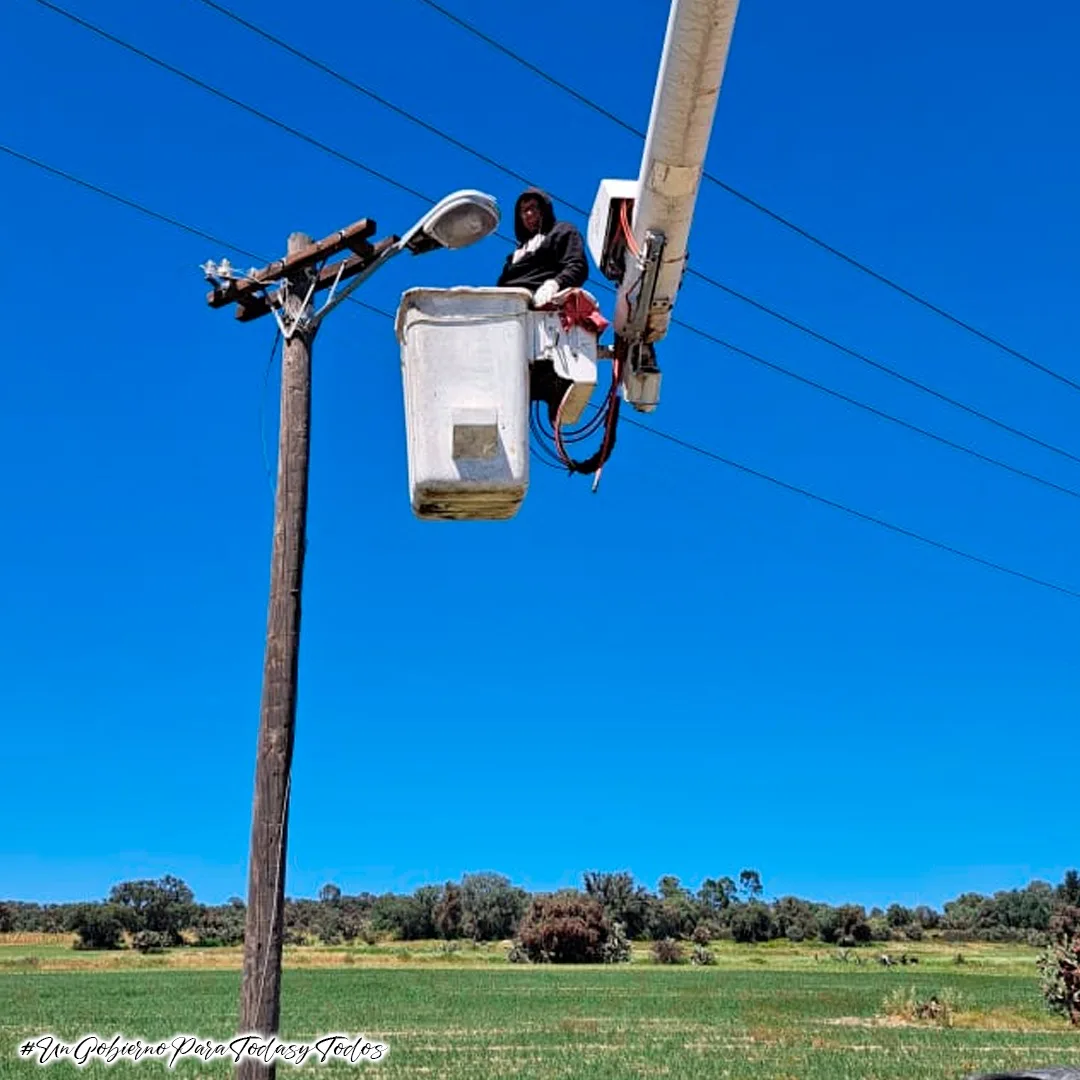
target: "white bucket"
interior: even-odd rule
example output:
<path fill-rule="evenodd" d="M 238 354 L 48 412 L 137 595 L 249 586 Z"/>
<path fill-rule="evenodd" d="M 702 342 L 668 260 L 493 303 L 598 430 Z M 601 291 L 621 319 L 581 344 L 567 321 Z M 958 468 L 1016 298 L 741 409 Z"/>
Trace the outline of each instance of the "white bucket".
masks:
<path fill-rule="evenodd" d="M 529 447 L 529 358 L 531 350 L 530 293 L 523 289 L 457 287 L 450 289 L 415 288 L 403 294 L 395 324 L 401 349 L 410 493 L 413 510 L 421 519 L 504 520 L 516 514 L 528 487 Z"/>

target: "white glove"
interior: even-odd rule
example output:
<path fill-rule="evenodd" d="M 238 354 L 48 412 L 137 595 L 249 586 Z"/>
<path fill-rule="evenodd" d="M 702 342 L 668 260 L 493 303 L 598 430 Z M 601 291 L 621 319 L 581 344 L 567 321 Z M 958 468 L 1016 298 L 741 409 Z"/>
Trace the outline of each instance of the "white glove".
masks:
<path fill-rule="evenodd" d="M 544 282 L 539 288 L 534 295 L 533 302 L 534 307 L 539 308 L 543 307 L 551 303 L 554 298 L 561 290 L 560 284 L 555 277 Z"/>

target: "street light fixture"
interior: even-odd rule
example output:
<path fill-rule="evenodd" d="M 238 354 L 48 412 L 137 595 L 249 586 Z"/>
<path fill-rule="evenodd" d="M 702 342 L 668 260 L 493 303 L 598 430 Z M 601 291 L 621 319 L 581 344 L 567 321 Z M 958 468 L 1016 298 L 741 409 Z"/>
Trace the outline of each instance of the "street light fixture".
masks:
<path fill-rule="evenodd" d="M 495 198 L 477 190 L 463 189 L 445 196 L 400 238 L 383 249 L 375 260 L 367 267 L 339 294 L 333 288 L 326 302 L 311 318 L 312 325 L 316 325 L 334 308 L 391 259 L 406 250 L 417 255 L 440 249 L 457 250 L 468 246 L 486 237 L 496 229 L 501 219 Z"/>
<path fill-rule="evenodd" d="M 495 199 L 479 191 L 468 189 L 455 192 L 445 197 L 405 234 L 400 243 L 403 248 L 407 248 L 414 254 L 420 254 L 440 247 L 453 250 L 465 247 L 487 236 L 499 225 L 499 213 Z"/>

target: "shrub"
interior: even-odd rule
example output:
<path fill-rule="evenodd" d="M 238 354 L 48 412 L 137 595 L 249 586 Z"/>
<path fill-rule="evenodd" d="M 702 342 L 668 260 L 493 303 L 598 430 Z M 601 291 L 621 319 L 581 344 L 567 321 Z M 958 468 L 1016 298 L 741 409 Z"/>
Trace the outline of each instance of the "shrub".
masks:
<path fill-rule="evenodd" d="M 227 904 L 219 906 L 203 906 L 199 908 L 194 927 L 197 933 L 199 945 L 207 947 L 226 946 L 234 946 L 243 943 L 245 928 L 245 907 L 242 901 L 235 898 Z"/>
<path fill-rule="evenodd" d="M 1068 906 L 1080 906 L 1080 873 L 1075 868 L 1065 872 L 1063 881 L 1056 891 L 1059 901 Z"/>
<path fill-rule="evenodd" d="M 520 964 L 529 962 L 530 958 L 527 952 L 520 942 L 514 942 L 508 951 L 506 960 L 510 963 Z"/>
<path fill-rule="evenodd" d="M 192 926 L 197 918 L 197 909 L 191 889 L 181 880 L 170 875 L 166 875 L 158 880 L 139 880 L 120 883 L 111 890 L 109 901 L 125 929 L 135 934 L 144 929 L 165 934 L 171 944 L 182 944 L 181 931 Z"/>
<path fill-rule="evenodd" d="M 440 937 L 448 941 L 462 937 L 463 911 L 461 893 L 461 888 L 453 882 L 446 882 L 433 909 L 433 920 L 435 928 Z"/>
<path fill-rule="evenodd" d="M 716 957 L 710 950 L 699 944 L 700 945 L 696 945 L 691 955 L 691 963 L 695 965 L 706 966 L 714 965 L 716 962 Z"/>
<path fill-rule="evenodd" d="M 76 949 L 92 950 L 120 948 L 123 929 L 123 925 L 119 916 L 112 904 L 86 904 L 81 906 L 73 916 L 71 922 L 71 928 L 78 934 L 79 940 L 75 945 Z"/>
<path fill-rule="evenodd" d="M 844 947 L 851 947 L 871 941 L 872 932 L 864 908 L 858 905 L 843 905 L 835 908 L 824 908 L 819 915 L 819 931 L 822 941 Z"/>
<path fill-rule="evenodd" d="M 734 907 L 731 917 L 731 929 L 735 942 L 748 943 L 768 941 L 773 935 L 774 925 L 771 913 L 765 905 L 756 901 Z"/>
<path fill-rule="evenodd" d="M 704 924 L 699 924 L 695 929 L 692 935 L 692 941 L 699 946 L 707 946 L 711 940 L 709 928 Z"/>
<path fill-rule="evenodd" d="M 659 964 L 681 964 L 684 959 L 683 950 L 680 943 L 670 938 L 665 938 L 655 942 L 652 947 L 652 953 L 654 961 Z"/>
<path fill-rule="evenodd" d="M 910 941 L 921 941 L 924 936 L 924 931 L 922 926 L 918 923 L 912 923 L 903 928 L 905 938 Z"/>
<path fill-rule="evenodd" d="M 532 962 L 569 963 L 599 963 L 609 961 L 613 950 L 619 943 L 619 935 L 608 919 L 600 901 L 573 891 L 535 898 L 520 922 L 518 937 L 520 947 Z M 607 947 L 614 940 L 613 947 Z"/>
<path fill-rule="evenodd" d="M 913 986 L 905 990 L 899 988 L 890 992 L 885 999 L 883 1009 L 886 1016 L 900 1019 L 910 1022 L 926 1022 L 945 1027 L 952 1027 L 954 1015 L 962 1003 L 962 996 L 950 987 L 924 998 Z"/>
<path fill-rule="evenodd" d="M 132 947 L 143 954 L 154 954 L 163 953 L 171 943 L 171 939 L 169 935 L 161 931 L 143 930 L 137 932 L 132 939 Z"/>
<path fill-rule="evenodd" d="M 882 942 L 889 941 L 892 937 L 892 930 L 887 921 L 884 917 L 873 917 L 868 920 L 868 924 L 870 929 L 870 940 L 877 942 Z"/>
<path fill-rule="evenodd" d="M 624 872 L 612 873 L 586 872 L 584 876 L 585 893 L 601 902 L 610 922 L 622 924 L 628 937 L 635 939 L 642 937 L 648 928 L 651 896 L 643 886 L 636 885 L 631 874 Z"/>
<path fill-rule="evenodd" d="M 941 936 L 944 941 L 951 942 L 967 943 L 983 940 L 992 940 L 992 934 L 986 930 L 981 931 L 969 930 L 955 930 L 946 928 L 942 931 Z"/>
<path fill-rule="evenodd" d="M 493 873 L 464 874 L 461 885 L 462 929 L 465 935 L 476 941 L 501 941 L 512 937 L 526 907 L 527 895 L 523 890 L 513 885 L 507 877 Z"/>
<path fill-rule="evenodd" d="M 914 909 L 913 914 L 915 921 L 925 930 L 932 930 L 937 929 L 940 924 L 941 918 L 938 912 L 928 905 L 919 905 Z"/>
<path fill-rule="evenodd" d="M 914 922 L 916 913 L 897 903 L 892 903 L 888 908 L 885 915 L 889 927 L 899 929 L 906 927 Z"/>
<path fill-rule="evenodd" d="M 696 913 L 689 897 L 676 895 L 663 899 L 650 901 L 648 911 L 647 930 L 649 935 L 654 941 L 666 938 L 688 938 L 696 926 Z"/>
<path fill-rule="evenodd" d="M 621 923 L 615 922 L 612 926 L 611 934 L 601 948 L 602 963 L 618 963 L 629 962 L 631 958 L 631 946 L 630 941 Z"/>
<path fill-rule="evenodd" d="M 707 878 L 702 882 L 697 895 L 697 902 L 702 911 L 711 916 L 715 917 L 731 906 L 737 897 L 738 887 L 732 878 L 726 876 L 715 879 Z"/>
<path fill-rule="evenodd" d="M 429 887 L 423 887 L 411 896 L 397 895 L 389 892 L 377 898 L 372 905 L 371 917 L 373 925 L 376 929 L 389 932 L 399 939 L 406 941 L 428 939 L 436 936 L 433 920 L 433 912 L 440 890 Z"/>
<path fill-rule="evenodd" d="M 1072 1024 L 1080 1026 L 1080 907 L 1066 906 L 1053 916 L 1050 923 L 1050 943 L 1038 962 L 1039 970 L 1042 977 L 1042 992 L 1049 1008 L 1067 1017 Z"/>
<path fill-rule="evenodd" d="M 817 933 L 817 914 L 813 905 L 796 897 L 786 896 L 776 901 L 772 909 L 776 935 L 795 943 L 814 938 Z"/>

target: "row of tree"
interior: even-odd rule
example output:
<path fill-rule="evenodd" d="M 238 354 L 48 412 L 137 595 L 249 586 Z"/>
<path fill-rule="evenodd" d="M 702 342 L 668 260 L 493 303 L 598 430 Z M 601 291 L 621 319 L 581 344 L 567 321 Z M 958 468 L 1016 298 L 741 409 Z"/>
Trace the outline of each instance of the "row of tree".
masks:
<path fill-rule="evenodd" d="M 897 904 L 869 910 L 854 904 L 834 906 L 788 896 L 765 902 L 760 874 L 746 869 L 737 877 L 708 878 L 693 892 L 672 876 L 662 877 L 655 892 L 636 882 L 630 873 L 585 873 L 582 890 L 567 890 L 597 902 L 607 920 L 631 940 L 730 939 L 749 943 L 781 938 L 851 947 L 889 939 L 918 940 L 929 933 L 952 940 L 1021 940 L 1043 945 L 1056 908 L 1080 904 L 1080 874 L 1070 870 L 1058 886 L 1036 881 L 1023 888 L 987 896 L 968 892 L 945 904 L 941 912 L 926 905 L 910 908 Z M 430 939 L 496 941 L 514 938 L 533 897 L 500 874 L 478 872 L 439 886 L 422 886 L 411 894 L 345 895 L 333 883 L 322 888 L 317 899 L 288 899 L 284 912 L 288 942 L 319 941 L 330 944 L 388 936 L 402 940 Z M 193 939 L 204 945 L 232 945 L 243 941 L 245 904 L 237 897 L 222 905 L 199 905 L 185 882 L 169 875 L 159 880 L 121 882 L 103 902 L 55 905 L 0 901 L 0 932 L 78 932 L 83 948 L 109 948 L 118 946 L 126 934 L 143 947 L 167 947 Z"/>

